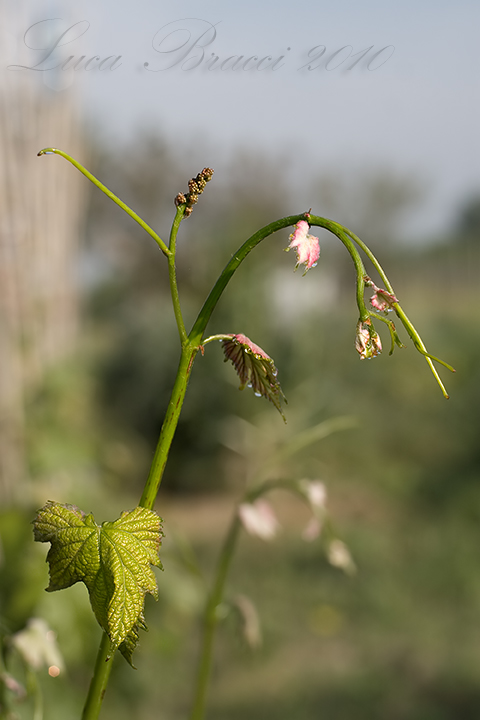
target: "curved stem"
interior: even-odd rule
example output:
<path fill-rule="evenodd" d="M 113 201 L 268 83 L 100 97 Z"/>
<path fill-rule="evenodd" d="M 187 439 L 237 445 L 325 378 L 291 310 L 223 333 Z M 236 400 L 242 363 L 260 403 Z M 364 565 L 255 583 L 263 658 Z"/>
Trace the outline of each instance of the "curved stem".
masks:
<path fill-rule="evenodd" d="M 202 341 L 202 345 L 204 346 L 209 343 L 214 341 L 231 340 L 232 336 L 232 334 L 215 334 L 217 335 L 210 336 Z"/>
<path fill-rule="evenodd" d="M 369 317 L 369 313 L 365 305 L 364 298 L 365 278 L 366 272 L 360 256 L 344 227 L 337 223 L 318 216 L 310 215 L 308 220 L 309 224 L 321 227 L 328 230 L 338 238 L 343 243 L 350 255 L 354 263 L 356 272 L 356 299 L 359 312 L 360 318 L 363 322 Z"/>
<path fill-rule="evenodd" d="M 300 215 L 289 216 L 271 223 L 258 231 L 243 244 L 225 267 L 206 300 L 188 337 L 192 345 L 198 346 L 201 342 L 203 334 L 213 311 L 228 283 L 239 266 L 256 245 L 275 232 L 295 224 L 300 220 L 307 218 L 310 225 L 321 227 L 331 232 L 343 243 L 353 260 L 356 271 L 356 299 L 361 321 L 368 319 L 371 313 L 366 308 L 364 298 L 365 279 L 366 273 L 362 260 L 352 241 L 362 249 L 375 267 L 385 285 L 387 291 L 394 295 L 394 291 L 383 269 L 373 253 L 354 233 L 335 222 L 322 217 L 304 213 Z M 392 306 L 418 351 L 425 356 L 427 362 L 445 397 L 449 397 L 434 365 L 432 360 L 437 360 L 451 371 L 455 372 L 452 367 L 429 354 L 419 335 L 399 304 L 395 302 Z"/>
<path fill-rule="evenodd" d="M 297 221 L 305 219 L 305 213 L 287 217 L 269 224 L 255 233 L 240 247 L 226 266 L 217 280 L 212 290 L 208 296 L 189 334 L 189 339 L 191 343 L 196 345 L 200 343 L 204 332 L 212 313 L 228 283 L 235 272 L 246 257 L 261 241 L 275 232 L 295 224 Z"/>
<path fill-rule="evenodd" d="M 346 228 L 345 227 L 345 231 L 348 235 L 362 250 L 371 262 L 377 271 L 382 280 L 385 285 L 385 289 L 390 293 L 394 294 L 393 288 L 390 283 L 387 276 L 379 262 L 376 257 L 373 253 L 363 241 L 351 231 Z"/>
<path fill-rule="evenodd" d="M 49 154 L 57 154 L 67 160 L 114 202 L 120 207 L 142 227 L 156 242 L 164 254 L 168 257 L 170 252 L 165 244 L 155 231 L 136 213 L 86 169 L 77 161 L 65 152 L 55 148 L 44 148 L 37 153 L 38 156 Z"/>
<path fill-rule="evenodd" d="M 259 467 L 253 478 L 262 477 L 276 467 L 283 467 L 286 461 L 293 455 L 299 452 L 310 445 L 321 441 L 333 434 L 338 432 L 348 430 L 358 426 L 358 422 L 356 418 L 349 416 L 339 416 L 321 422 L 293 436 L 291 440 L 283 443 L 277 452 L 268 457 Z M 254 498 L 247 494 L 247 499 L 251 502 Z"/>
<path fill-rule="evenodd" d="M 233 556 L 241 525 L 237 512 L 235 513 L 220 553 L 216 569 L 213 588 L 208 598 L 203 619 L 201 654 L 199 659 L 194 700 L 190 720 L 203 720 L 205 712 L 206 698 L 212 663 L 214 637 L 219 618 L 218 610 L 223 598 L 226 580 Z"/>
<path fill-rule="evenodd" d="M 93 675 L 82 716 L 82 720 L 97 720 L 106 689 L 113 663 L 113 659 L 111 649 L 111 643 L 106 633 L 104 633 L 101 642 L 97 657 Z"/>
<path fill-rule="evenodd" d="M 190 342 L 196 346 L 200 343 L 207 324 L 215 307 L 232 276 L 246 257 L 260 242 L 279 230 L 292 226 L 301 220 L 307 219 L 309 224 L 321 227 L 331 232 L 338 237 L 345 246 L 353 259 L 357 273 L 357 303 L 363 320 L 369 315 L 364 305 L 363 296 L 363 290 L 365 271 L 360 257 L 353 244 L 348 237 L 343 227 L 334 222 L 324 218 L 307 213 L 303 213 L 298 215 L 288 216 L 273 222 L 253 234 L 237 251 L 222 272 L 205 302 L 199 314 L 189 335 Z"/>
<path fill-rule="evenodd" d="M 177 209 L 175 217 L 171 229 L 169 247 L 170 254 L 168 258 L 168 266 L 171 294 L 175 317 L 180 337 L 182 344 L 187 341 L 187 334 L 182 315 L 178 291 L 176 271 L 176 239 L 179 227 L 184 215 L 185 205 L 181 205 Z"/>

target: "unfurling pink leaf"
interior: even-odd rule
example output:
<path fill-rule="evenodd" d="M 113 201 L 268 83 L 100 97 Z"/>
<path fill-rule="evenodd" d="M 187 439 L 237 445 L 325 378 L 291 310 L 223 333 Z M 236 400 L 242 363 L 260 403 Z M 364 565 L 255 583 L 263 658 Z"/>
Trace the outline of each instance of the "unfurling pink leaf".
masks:
<path fill-rule="evenodd" d="M 355 342 L 356 349 L 362 359 L 369 359 L 376 356 L 382 352 L 382 347 L 380 338 L 368 317 L 365 321 L 359 320 L 357 324 Z"/>
<path fill-rule="evenodd" d="M 295 270 L 301 264 L 305 264 L 305 274 L 308 270 L 316 265 L 320 255 L 319 239 L 315 236 L 308 234 L 310 227 L 307 221 L 301 220 L 295 226 L 295 231 L 289 236 L 290 243 L 286 250 L 295 249 L 297 253 L 297 262 Z"/>
<path fill-rule="evenodd" d="M 268 398 L 275 406 L 285 420 L 281 406 L 281 400 L 286 401 L 277 378 L 278 372 L 272 359 L 262 349 L 243 334 L 232 334 L 222 341 L 226 360 L 230 360 L 233 364 L 241 382 L 240 389 L 248 385 L 252 387 L 256 395 Z"/>
<path fill-rule="evenodd" d="M 372 307 L 381 312 L 387 312 L 394 309 L 393 304 L 399 302 L 395 295 L 381 288 L 377 287 L 373 281 L 367 276 L 365 276 L 365 285 L 374 289 L 374 293 L 370 300 Z"/>

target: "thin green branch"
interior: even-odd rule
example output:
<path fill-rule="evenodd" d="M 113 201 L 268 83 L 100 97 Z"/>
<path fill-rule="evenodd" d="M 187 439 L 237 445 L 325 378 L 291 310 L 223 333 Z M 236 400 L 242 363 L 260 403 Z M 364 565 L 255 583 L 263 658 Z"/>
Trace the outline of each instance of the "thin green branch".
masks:
<path fill-rule="evenodd" d="M 396 345 L 400 348 L 404 348 L 406 347 L 401 341 L 396 330 L 394 322 L 390 319 L 379 314 L 371 310 L 370 313 L 371 316 L 387 325 L 390 333 L 391 341 L 391 348 L 388 355 L 392 355 L 394 351 Z"/>
<path fill-rule="evenodd" d="M 227 578 L 242 525 L 239 517 L 237 505 L 217 561 L 212 589 L 208 597 L 203 616 L 201 649 L 197 668 L 196 687 L 190 720 L 203 720 L 205 712 L 208 685 L 211 672 L 214 638 L 219 619 L 219 609 L 223 600 Z M 273 462 L 262 465 L 260 472 L 270 465 L 281 462 L 314 442 L 321 441 L 333 433 L 349 429 L 356 424 L 352 417 L 338 417 L 320 423 L 293 438 L 288 445 L 273 456 Z M 304 501 L 307 499 L 301 489 L 298 481 L 289 479 L 263 480 L 246 492 L 241 502 L 252 503 L 262 496 L 273 490 L 284 489 L 294 493 Z M 209 341 L 217 338 L 212 336 Z"/>
<path fill-rule="evenodd" d="M 362 318 L 368 317 L 368 312 L 364 306 L 363 293 L 365 270 L 359 254 L 343 228 L 338 224 L 323 218 L 305 213 L 289 216 L 273 222 L 259 230 L 246 240 L 229 261 L 214 285 L 199 314 L 189 335 L 190 342 L 195 345 L 199 345 L 211 315 L 228 283 L 235 272 L 248 255 L 260 242 L 279 230 L 292 226 L 301 220 L 306 220 L 311 224 L 325 228 L 337 236 L 346 247 L 354 262 L 357 274 L 357 302 Z"/>
<path fill-rule="evenodd" d="M 272 467 L 283 467 L 285 461 L 293 455 L 297 453 L 314 443 L 320 442 L 332 434 L 357 427 L 358 423 L 355 417 L 345 416 L 339 416 L 321 422 L 297 434 L 289 441 L 285 443 L 263 463 L 255 474 L 256 477 L 260 477 L 266 473 Z"/>
<path fill-rule="evenodd" d="M 49 154 L 57 154 L 67 160 L 114 202 L 120 207 L 142 227 L 156 242 L 164 254 L 168 257 L 170 252 L 164 242 L 152 228 L 136 213 L 86 169 L 77 161 L 65 152 L 56 148 L 44 148 L 37 153 L 38 156 Z"/>
<path fill-rule="evenodd" d="M 206 604 L 203 621 L 201 652 L 198 665 L 194 699 L 190 720 L 203 720 L 205 712 L 207 692 L 211 671 L 213 652 L 213 646 L 216 628 L 219 620 L 219 610 L 223 597 L 227 576 L 233 557 L 236 544 L 241 526 L 238 513 L 235 512 L 217 562 L 213 587 Z"/>
<path fill-rule="evenodd" d="M 318 216 L 309 215 L 308 222 L 312 225 L 321 227 L 329 231 L 337 237 L 344 245 L 352 258 L 356 272 L 356 298 L 360 319 L 364 322 L 369 316 L 369 312 L 366 307 L 364 300 L 365 278 L 366 272 L 361 258 L 353 243 L 348 235 L 345 228 L 337 223 Z"/>
<path fill-rule="evenodd" d="M 445 398 L 449 398 L 447 391 L 432 361 L 438 362 L 452 372 L 455 372 L 454 368 L 447 363 L 432 355 L 428 352 L 420 336 L 398 302 L 391 305 L 393 309 L 405 328 L 415 347 L 425 358 Z M 341 228 L 343 234 L 347 235 L 361 248 L 377 271 L 388 292 L 395 295 L 393 288 L 385 272 L 374 254 L 362 240 L 351 231 L 346 228 Z M 392 341 L 392 350 L 395 342 L 398 344 L 390 326 Z M 312 216 L 309 222 L 315 224 Z M 374 314 L 370 311 L 368 311 L 370 315 Z"/>
<path fill-rule="evenodd" d="M 97 657 L 93 675 L 82 716 L 82 720 L 97 720 L 99 715 L 113 663 L 112 645 L 106 633 L 104 633 L 101 642 Z"/>
<path fill-rule="evenodd" d="M 394 294 L 393 288 L 390 283 L 387 276 L 379 262 L 376 257 L 373 253 L 363 241 L 351 231 L 346 228 L 345 227 L 345 231 L 349 236 L 362 250 L 371 262 L 377 271 L 383 282 L 386 290 L 390 293 Z"/>
<path fill-rule="evenodd" d="M 26 665 L 27 686 L 28 688 L 29 694 L 33 696 L 33 716 L 32 720 L 44 720 L 44 703 L 42 689 L 36 671 L 27 664 Z"/>
<path fill-rule="evenodd" d="M 439 362 L 452 372 L 455 372 L 454 368 L 443 361 L 436 359 L 428 353 L 424 344 L 420 336 L 409 319 L 404 312 L 398 303 L 394 303 L 393 307 L 395 311 L 413 342 L 417 350 L 424 356 L 446 399 L 450 398 L 443 383 L 432 361 L 434 359 Z"/>
<path fill-rule="evenodd" d="M 305 213 L 297 215 L 291 216 L 276 221 L 260 229 L 249 238 L 245 242 L 237 251 L 229 261 L 217 280 L 212 290 L 208 296 L 189 334 L 189 339 L 192 344 L 199 345 L 201 342 L 203 334 L 213 312 L 222 294 L 233 275 L 240 265 L 251 251 L 263 240 L 275 232 L 290 226 L 301 220 L 305 220 Z"/>
<path fill-rule="evenodd" d="M 159 439 L 150 470 L 139 505 L 152 510 L 162 480 L 164 471 L 182 407 L 194 359 L 198 349 L 187 344 L 183 347 L 175 382 L 162 426 Z"/>
<path fill-rule="evenodd" d="M 230 340 L 232 336 L 231 334 L 217 334 L 212 336 L 211 336 L 203 340 L 202 341 L 202 346 L 204 346 L 209 343 L 217 340 L 219 341 L 226 340 Z"/>
<path fill-rule="evenodd" d="M 450 398 L 445 387 L 438 374 L 438 373 L 432 361 L 438 362 L 452 372 L 456 372 L 454 368 L 442 360 L 430 354 L 427 350 L 420 336 L 402 308 L 399 303 L 394 303 L 392 306 L 398 318 L 399 318 L 413 342 L 415 347 L 425 358 L 446 399 Z M 386 274 L 375 256 L 369 248 L 352 232 L 348 231 L 350 236 L 365 253 L 374 266 L 385 285 L 385 289 L 393 294 L 395 294 Z"/>
<path fill-rule="evenodd" d="M 176 270 L 176 240 L 178 231 L 181 221 L 184 217 L 185 205 L 180 205 L 177 209 L 170 233 L 169 248 L 170 254 L 168 258 L 168 266 L 171 294 L 175 317 L 182 345 L 187 342 L 187 334 L 182 315 L 178 290 Z"/>
<path fill-rule="evenodd" d="M 353 243 L 357 244 L 365 253 L 374 266 L 385 285 L 385 289 L 393 295 L 394 291 L 382 267 L 367 245 L 348 229 L 334 222 L 322 217 L 304 213 L 303 215 L 290 216 L 271 223 L 255 233 L 242 245 L 229 262 L 224 269 L 206 300 L 189 335 L 189 339 L 192 345 L 199 346 L 204 332 L 213 311 L 227 285 L 234 273 L 253 248 L 264 239 L 279 230 L 295 224 L 300 220 L 307 220 L 310 225 L 324 228 L 333 234 L 343 243 L 353 260 L 356 271 L 356 299 L 361 321 L 367 320 L 372 314 L 365 306 L 364 293 L 366 272 L 360 256 Z M 445 397 L 449 397 L 434 365 L 432 360 L 437 360 L 454 373 L 453 367 L 429 354 L 418 333 L 399 304 L 395 302 L 392 306 L 413 342 L 415 347 L 425 358 Z M 397 343 L 396 336 L 390 327 L 392 346 Z"/>

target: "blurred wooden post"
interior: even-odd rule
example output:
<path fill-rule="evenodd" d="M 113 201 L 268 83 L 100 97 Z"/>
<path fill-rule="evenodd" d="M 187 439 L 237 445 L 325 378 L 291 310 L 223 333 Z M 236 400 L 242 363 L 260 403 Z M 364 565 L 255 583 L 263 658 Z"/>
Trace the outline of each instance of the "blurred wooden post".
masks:
<path fill-rule="evenodd" d="M 0 507 L 23 498 L 22 486 L 28 475 L 25 453 L 25 403 L 27 395 L 39 385 L 50 367 L 64 358 L 73 349 L 78 327 L 78 291 L 75 264 L 85 202 L 85 182 L 74 169 L 57 157 L 36 157 L 38 150 L 50 144 L 81 158 L 80 125 L 73 87 L 57 93 L 44 86 L 41 74 L 26 70 L 7 71 L 7 64 L 19 62 L 14 46 L 12 58 L 12 35 L 21 41 L 28 24 L 22 29 L 18 17 L 8 19 L 4 4 L 0 4 L 0 260 Z"/>

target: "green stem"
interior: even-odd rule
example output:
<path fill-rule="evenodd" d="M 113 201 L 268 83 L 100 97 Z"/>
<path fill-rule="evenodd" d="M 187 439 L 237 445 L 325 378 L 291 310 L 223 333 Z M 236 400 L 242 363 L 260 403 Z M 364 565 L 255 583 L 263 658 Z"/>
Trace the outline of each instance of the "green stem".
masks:
<path fill-rule="evenodd" d="M 99 715 L 113 663 L 111 647 L 111 643 L 106 633 L 104 633 L 101 642 L 97 657 L 93 675 L 82 716 L 82 720 L 97 720 Z"/>
<path fill-rule="evenodd" d="M 449 399 L 449 396 L 444 385 L 422 340 L 415 328 L 398 303 L 394 303 L 393 306 L 395 312 L 404 326 L 408 334 L 412 340 L 416 348 L 425 358 L 446 399 Z M 451 366 L 435 357 L 435 359 L 454 373 L 455 371 Z"/>
<path fill-rule="evenodd" d="M 237 508 L 231 522 L 217 562 L 212 590 L 206 602 L 203 618 L 201 649 L 197 667 L 197 672 L 193 705 L 189 720 L 203 720 L 205 712 L 207 694 L 212 665 L 214 637 L 220 617 L 219 611 L 224 595 L 226 581 L 233 557 L 241 526 Z M 297 493 L 304 501 L 306 496 L 298 489 L 298 483 L 290 480 L 267 480 L 246 492 L 242 502 L 254 503 L 257 499 L 270 491 L 283 488 Z M 316 439 L 321 439 L 338 430 L 346 429 L 352 425 L 350 418 L 338 418 L 315 428 L 316 434 Z M 296 445 L 291 448 L 295 452 L 313 440 L 305 433 Z"/>
<path fill-rule="evenodd" d="M 0 636 L 0 720 L 4 720 L 12 714 L 13 716 L 13 711 L 11 711 L 11 694 L 9 690 L 7 690 L 7 683 L 10 677 L 4 660 L 5 645 L 4 644 L 4 638 Z"/>
<path fill-rule="evenodd" d="M 251 251 L 263 240 L 275 232 L 290 226 L 301 220 L 305 220 L 305 214 L 303 214 L 286 217 L 269 224 L 255 233 L 241 246 L 228 263 L 217 280 L 212 290 L 208 296 L 197 318 L 189 335 L 190 342 L 195 345 L 199 345 L 208 322 L 222 294 L 233 275 L 240 265 Z"/>
<path fill-rule="evenodd" d="M 68 154 L 56 148 L 44 148 L 37 153 L 38 156 L 49 154 L 57 154 L 67 160 L 114 202 L 119 206 L 143 228 L 156 242 L 164 254 L 168 257 L 170 252 L 165 244 L 155 231 L 138 215 L 127 205 L 112 192 L 78 162 Z"/>
<path fill-rule="evenodd" d="M 389 281 L 387 276 L 379 262 L 373 253 L 363 241 L 351 231 L 346 228 L 344 229 L 347 234 L 362 250 L 371 262 L 377 271 L 385 286 L 385 288 L 389 293 L 394 294 L 394 290 Z"/>
<path fill-rule="evenodd" d="M 152 509 L 157 495 L 180 414 L 193 362 L 198 349 L 185 345 L 182 352 L 176 378 L 149 474 L 139 505 L 147 508 Z M 104 633 L 97 657 L 95 668 L 82 718 L 82 720 L 97 720 L 107 685 L 113 661 L 113 655 L 109 638 Z"/>
<path fill-rule="evenodd" d="M 29 686 L 30 692 L 33 696 L 34 703 L 33 714 L 33 720 L 43 720 L 44 714 L 44 706 L 42 690 L 36 673 L 33 669 L 29 668 L 27 670 L 27 679 L 28 677 L 27 685 Z"/>
<path fill-rule="evenodd" d="M 252 481 L 254 484 L 257 478 L 261 478 L 272 471 L 272 468 L 281 468 L 291 456 L 298 453 L 313 443 L 317 443 L 335 433 L 356 427 L 358 423 L 354 417 L 344 416 L 338 417 L 323 421 L 297 434 L 289 441 L 283 443 L 277 452 L 275 452 L 260 465 Z M 252 502 L 258 496 L 247 495 L 247 501 Z"/>
<path fill-rule="evenodd" d="M 176 240 L 179 227 L 184 215 L 185 206 L 181 205 L 177 209 L 170 233 L 168 267 L 172 301 L 179 334 L 182 345 L 182 351 L 179 366 L 157 445 L 149 473 L 139 505 L 147 508 L 152 509 L 162 480 L 168 456 L 180 415 L 192 367 L 198 348 L 189 343 L 181 311 L 176 274 Z"/>
<path fill-rule="evenodd" d="M 339 224 L 321 217 L 310 215 L 308 220 L 310 224 L 321 227 L 328 230 L 338 238 L 344 245 L 352 258 L 356 272 L 356 300 L 359 311 L 360 319 L 364 321 L 369 318 L 369 313 L 366 308 L 364 300 L 365 278 L 366 272 L 360 256 L 358 252 L 345 229 Z"/>
<path fill-rule="evenodd" d="M 163 475 L 172 441 L 174 436 L 183 403 L 193 362 L 199 347 L 193 347 L 189 344 L 184 344 L 177 373 L 171 396 L 150 470 L 139 505 L 152 510 Z"/>
<path fill-rule="evenodd" d="M 138 216 L 95 178 L 71 158 L 63 153 L 57 151 L 72 162 L 82 172 L 138 222 L 156 240 L 168 258 L 169 279 L 173 306 L 182 347 L 180 362 L 171 396 L 150 470 L 139 505 L 152 509 L 161 482 L 183 403 L 193 362 L 198 349 L 189 344 L 182 316 L 178 291 L 175 260 L 176 256 L 176 239 L 180 223 L 184 215 L 184 206 L 178 207 L 171 229 L 169 248 L 158 237 Z M 113 662 L 110 641 L 105 633 L 102 639 L 91 684 L 89 690 L 82 720 L 97 720 Z"/>
<path fill-rule="evenodd" d="M 190 720 L 204 720 L 207 692 L 212 663 L 214 637 L 219 618 L 219 608 L 223 598 L 226 580 L 233 556 L 241 525 L 236 511 L 218 559 L 213 587 L 207 601 L 203 620 L 201 653 L 199 658 L 194 699 Z"/>
<path fill-rule="evenodd" d="M 185 205 L 181 205 L 177 209 L 175 217 L 171 229 L 169 247 L 170 254 L 168 258 L 168 266 L 171 294 L 175 317 L 180 337 L 181 344 L 187 342 L 187 334 L 182 315 L 178 291 L 176 271 L 176 239 L 179 227 L 184 215 Z"/>

